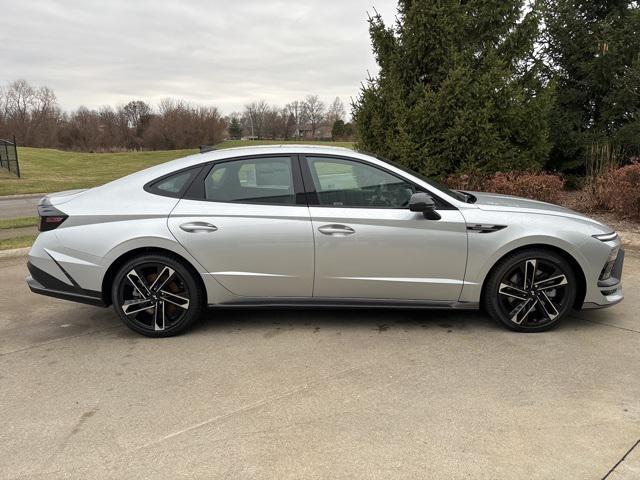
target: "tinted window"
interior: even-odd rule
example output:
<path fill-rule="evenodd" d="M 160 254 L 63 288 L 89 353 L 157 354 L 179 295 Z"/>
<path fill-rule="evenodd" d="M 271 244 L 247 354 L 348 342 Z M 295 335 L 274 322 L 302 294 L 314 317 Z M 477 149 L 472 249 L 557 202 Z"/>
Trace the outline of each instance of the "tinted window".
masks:
<path fill-rule="evenodd" d="M 148 189 L 152 193 L 153 193 L 165 196 L 175 197 L 179 197 L 194 176 L 199 171 L 200 167 L 184 171 L 183 171 L 167 177 L 152 184 Z"/>
<path fill-rule="evenodd" d="M 394 208 L 406 208 L 414 189 L 411 184 L 378 168 L 363 163 L 333 158 L 307 157 L 318 197 L 320 206 L 357 207 Z"/>
<path fill-rule="evenodd" d="M 210 201 L 278 204 L 287 204 L 294 205 L 296 200 L 291 167 L 291 161 L 289 157 L 249 159 L 226 162 L 214 165 L 205 180 L 205 198 Z"/>

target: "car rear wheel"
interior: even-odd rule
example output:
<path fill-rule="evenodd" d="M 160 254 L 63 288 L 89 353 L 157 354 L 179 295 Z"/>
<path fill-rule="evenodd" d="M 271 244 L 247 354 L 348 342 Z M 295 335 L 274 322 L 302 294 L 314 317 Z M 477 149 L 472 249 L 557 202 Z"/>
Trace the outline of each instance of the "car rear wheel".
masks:
<path fill-rule="evenodd" d="M 535 332 L 549 329 L 557 325 L 569 312 L 575 301 L 577 289 L 575 273 L 567 261 L 560 255 L 554 252 L 540 249 L 530 249 L 507 256 L 497 265 L 488 278 L 484 294 L 484 306 L 491 316 L 513 330 L 527 332 Z"/>
<path fill-rule="evenodd" d="M 139 256 L 129 261 L 116 274 L 112 289 L 112 301 L 115 309 L 123 321 L 131 329 L 148 337 L 168 337 L 182 332 L 198 318 L 202 309 L 202 292 L 192 273 L 177 259 L 169 256 L 152 254 Z"/>

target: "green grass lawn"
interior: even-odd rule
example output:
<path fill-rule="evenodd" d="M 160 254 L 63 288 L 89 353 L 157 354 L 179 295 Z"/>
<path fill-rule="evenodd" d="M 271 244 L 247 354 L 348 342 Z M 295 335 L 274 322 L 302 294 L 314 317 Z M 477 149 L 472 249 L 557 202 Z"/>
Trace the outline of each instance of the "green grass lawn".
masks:
<path fill-rule="evenodd" d="M 153 165 L 195 153 L 199 150 L 183 150 L 106 153 L 81 153 L 39 148 L 19 147 L 18 152 L 22 177 L 19 179 L 0 168 L 0 195 L 35 193 L 46 193 L 71 189 L 93 187 Z M 268 144 L 279 144 L 283 141 L 226 141 L 215 146 L 219 148 L 227 148 Z M 289 143 L 310 143 L 335 146 L 352 147 L 352 142 L 285 142 Z"/>
<path fill-rule="evenodd" d="M 37 226 L 38 222 L 38 217 L 18 217 L 20 218 L 6 219 L 0 219 L 0 230 L 20 228 L 26 227 Z"/>
<path fill-rule="evenodd" d="M 194 153 L 197 150 L 187 150 L 144 152 L 102 153 L 87 153 L 69 152 L 51 149 L 19 147 L 18 153 L 22 178 L 18 178 L 6 175 L 0 178 L 0 195 L 27 193 L 44 193 L 71 189 L 92 187 L 156 164 Z"/>
<path fill-rule="evenodd" d="M 28 247 L 32 245 L 35 239 L 36 235 L 27 235 L 21 236 L 5 239 L 0 240 L 0 250 L 6 250 L 19 248 Z"/>

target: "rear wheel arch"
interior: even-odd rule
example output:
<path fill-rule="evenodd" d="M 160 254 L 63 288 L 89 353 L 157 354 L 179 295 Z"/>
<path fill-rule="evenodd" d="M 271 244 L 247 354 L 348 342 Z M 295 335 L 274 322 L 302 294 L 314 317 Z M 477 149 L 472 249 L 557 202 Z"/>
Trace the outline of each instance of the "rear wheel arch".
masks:
<path fill-rule="evenodd" d="M 537 243 L 521 246 L 509 251 L 499 258 L 488 271 L 484 278 L 481 292 L 480 305 L 484 305 L 484 298 L 488 280 L 493 272 L 502 262 L 505 258 L 527 250 L 546 250 L 560 255 L 569 263 L 577 279 L 577 289 L 575 301 L 573 307 L 578 310 L 582 307 L 586 294 L 586 277 L 582 268 L 577 260 L 567 251 L 559 247 L 547 244 L 541 244 Z"/>
<path fill-rule="evenodd" d="M 207 296 L 207 291 L 201 276 L 191 262 L 190 262 L 182 256 L 170 250 L 157 247 L 141 247 L 129 251 L 123 254 L 114 261 L 109 267 L 103 278 L 101 291 L 103 300 L 107 306 L 111 304 L 113 282 L 117 273 L 124 264 L 135 257 L 142 255 L 146 255 L 157 254 L 171 257 L 183 264 L 189 271 L 198 285 L 205 299 Z"/>

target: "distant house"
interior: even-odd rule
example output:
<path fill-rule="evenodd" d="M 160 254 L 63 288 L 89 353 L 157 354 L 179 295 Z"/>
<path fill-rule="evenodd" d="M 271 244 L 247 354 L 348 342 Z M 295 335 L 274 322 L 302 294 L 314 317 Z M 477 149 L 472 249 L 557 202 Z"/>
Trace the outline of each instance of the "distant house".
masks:
<path fill-rule="evenodd" d="M 312 132 L 311 128 L 306 127 L 302 127 L 298 129 L 296 137 L 307 140 L 311 140 L 313 139 Z"/>
<path fill-rule="evenodd" d="M 320 125 L 316 130 L 316 138 L 322 140 L 331 140 L 332 138 L 332 126 L 330 125 Z"/>

